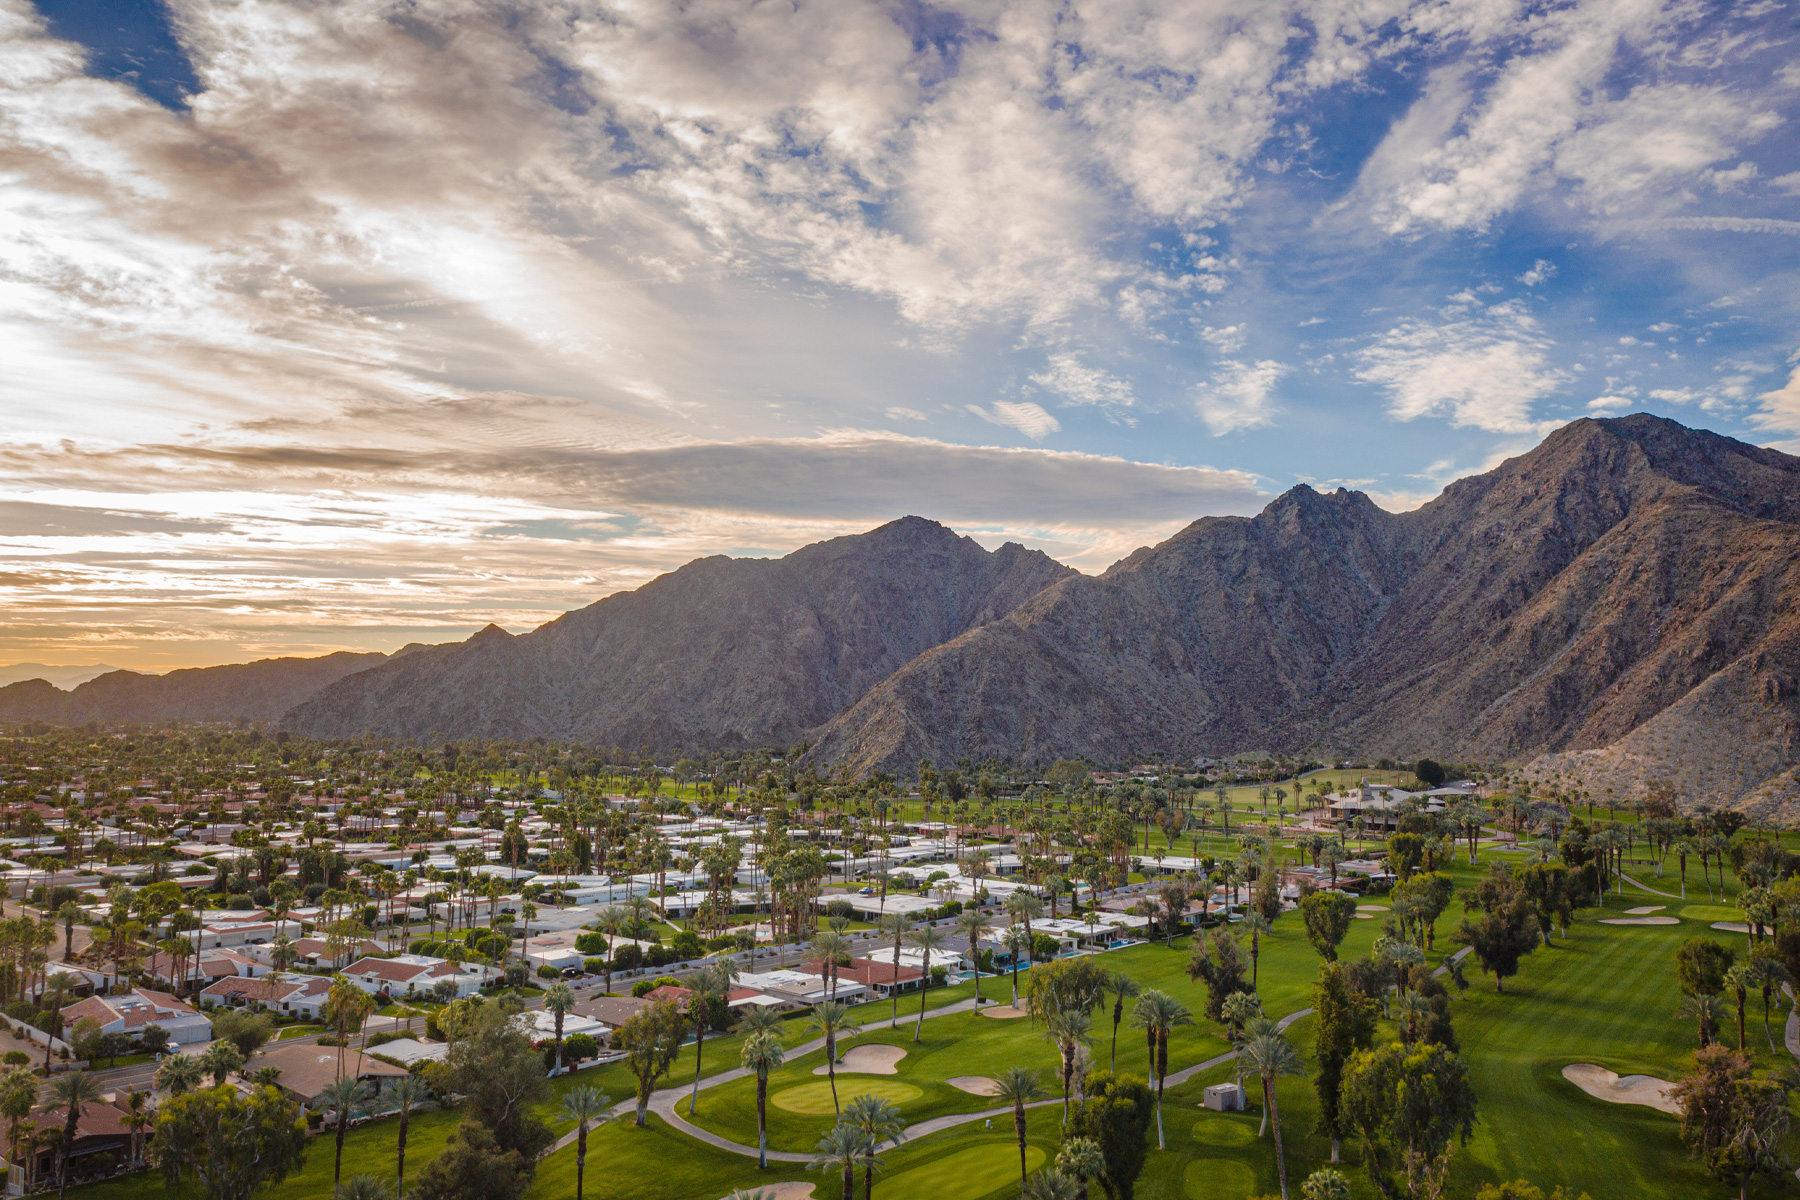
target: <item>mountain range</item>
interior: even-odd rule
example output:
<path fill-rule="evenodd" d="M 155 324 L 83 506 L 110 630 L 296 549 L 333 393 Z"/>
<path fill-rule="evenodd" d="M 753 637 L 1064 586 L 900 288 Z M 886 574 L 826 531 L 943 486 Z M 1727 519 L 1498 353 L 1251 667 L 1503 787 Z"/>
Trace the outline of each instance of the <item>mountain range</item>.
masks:
<path fill-rule="evenodd" d="M 1123 761 L 1158 752 L 1185 757 L 1259 749 L 1509 762 L 1555 784 L 1631 796 L 1652 778 L 1668 778 L 1689 801 L 1800 808 L 1800 459 L 1645 415 L 1569 423 L 1528 453 L 1455 484 L 1414 512 L 1387 513 L 1359 492 L 1294 487 L 1254 517 L 1208 517 L 1090 577 L 1013 543 L 992 551 L 917 516 L 772 559 L 705 558 L 516 637 L 492 625 L 462 643 L 381 654 L 281 660 L 150 677 L 115 671 L 65 693 L 40 680 L 0 688 L 0 720 L 113 721 L 279 717 L 287 728 L 315 736 L 542 737 L 666 751 L 807 741 L 813 762 L 910 771 L 920 758 Z"/>

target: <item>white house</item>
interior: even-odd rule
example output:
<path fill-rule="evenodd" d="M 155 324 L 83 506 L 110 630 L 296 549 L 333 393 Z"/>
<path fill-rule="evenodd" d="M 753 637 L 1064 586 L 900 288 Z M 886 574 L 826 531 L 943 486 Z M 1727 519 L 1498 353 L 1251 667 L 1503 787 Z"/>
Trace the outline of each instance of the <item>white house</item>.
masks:
<path fill-rule="evenodd" d="M 101 1033 L 121 1032 L 133 1036 L 140 1036 L 145 1027 L 154 1024 L 168 1031 L 172 1040 L 179 1043 L 210 1041 L 212 1036 L 211 1021 L 199 1009 L 165 993 L 139 988 L 124 996 L 88 997 L 61 1010 L 66 1027 L 72 1028 L 81 1019 L 90 1017 L 99 1022 Z"/>

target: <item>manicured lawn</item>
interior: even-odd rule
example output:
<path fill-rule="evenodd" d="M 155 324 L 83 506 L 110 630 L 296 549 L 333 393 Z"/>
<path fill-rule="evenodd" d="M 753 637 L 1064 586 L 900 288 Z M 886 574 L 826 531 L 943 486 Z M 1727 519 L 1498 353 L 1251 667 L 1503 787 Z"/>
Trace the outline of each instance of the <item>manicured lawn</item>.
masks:
<path fill-rule="evenodd" d="M 281 1029 L 276 1040 L 285 1040 L 325 1032 L 327 1027 L 321 1026 L 294 1026 Z"/>

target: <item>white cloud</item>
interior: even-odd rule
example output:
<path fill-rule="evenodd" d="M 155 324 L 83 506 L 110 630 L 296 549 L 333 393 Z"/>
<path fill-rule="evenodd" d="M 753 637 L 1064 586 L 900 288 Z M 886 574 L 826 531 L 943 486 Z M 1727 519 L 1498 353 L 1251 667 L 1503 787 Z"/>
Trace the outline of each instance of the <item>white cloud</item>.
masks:
<path fill-rule="evenodd" d="M 1631 408 L 1635 402 L 1629 397 L 1609 394 L 1598 397 L 1588 402 L 1587 408 L 1597 413 L 1606 414 Z"/>
<path fill-rule="evenodd" d="M 885 415 L 892 420 L 900 420 L 923 421 L 928 419 L 926 414 L 910 407 L 898 406 L 890 406 L 885 411 Z"/>
<path fill-rule="evenodd" d="M 1228 354 L 1234 353 L 1244 346 L 1246 334 L 1246 327 L 1240 323 L 1220 328 L 1205 326 L 1201 328 L 1200 335 L 1203 340 L 1216 347 L 1221 353 Z"/>
<path fill-rule="evenodd" d="M 1789 195 L 1800 195 L 1800 171 L 1781 174 L 1770 179 L 1769 184 L 1774 188 Z"/>
<path fill-rule="evenodd" d="M 1761 394 L 1757 397 L 1761 410 L 1751 415 L 1750 421 L 1760 428 L 1800 436 L 1800 367 L 1796 367 L 1782 387 Z"/>
<path fill-rule="evenodd" d="M 1800 236 L 1800 221 L 1765 218 L 1693 217 L 1689 218 L 1667 218 L 1645 223 L 1659 228 L 1715 232 L 1733 232 L 1769 234 L 1783 236 Z"/>
<path fill-rule="evenodd" d="M 1532 413 L 1534 402 L 1563 388 L 1571 377 L 1548 364 L 1547 352 L 1553 344 L 1530 314 L 1515 300 L 1484 307 L 1477 303 L 1452 306 L 1439 321 L 1406 320 L 1357 353 L 1357 378 L 1381 387 L 1389 394 L 1389 413 L 1402 421 L 1427 416 L 1448 416 L 1455 425 L 1506 433 L 1540 432 L 1548 426 Z"/>
<path fill-rule="evenodd" d="M 1057 394 L 1070 404 L 1098 406 L 1111 416 L 1135 406 L 1136 400 L 1132 384 L 1099 368 L 1087 367 L 1075 353 L 1057 353 L 1050 356 L 1046 370 L 1028 376 L 1031 382 L 1044 389 Z"/>
<path fill-rule="evenodd" d="M 1517 281 L 1528 287 L 1535 287 L 1553 277 L 1556 272 L 1556 266 L 1548 260 L 1538 259 L 1532 267 L 1517 277 Z"/>
<path fill-rule="evenodd" d="M 972 404 L 967 406 L 968 411 L 991 423 L 1013 428 L 1035 440 L 1041 440 L 1050 433 L 1060 431 L 1061 425 L 1053 416 L 1034 402 L 1012 402 L 997 400 L 987 409 Z"/>
<path fill-rule="evenodd" d="M 1196 406 L 1201 418 L 1215 436 L 1269 424 L 1275 412 L 1271 395 L 1274 385 L 1288 369 L 1284 364 L 1269 359 L 1250 363 L 1227 360 L 1219 364 L 1212 379 L 1197 390 Z"/>

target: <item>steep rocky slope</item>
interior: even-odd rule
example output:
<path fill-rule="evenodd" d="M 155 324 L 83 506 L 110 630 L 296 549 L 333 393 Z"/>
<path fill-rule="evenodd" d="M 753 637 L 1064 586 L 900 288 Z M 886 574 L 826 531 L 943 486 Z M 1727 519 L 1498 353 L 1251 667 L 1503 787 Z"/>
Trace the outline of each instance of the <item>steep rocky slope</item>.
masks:
<path fill-rule="evenodd" d="M 629 593 L 616 594 L 516 638 L 492 625 L 463 644 L 424 648 L 328 688 L 288 716 L 289 728 L 320 736 L 372 733 L 416 738 L 482 736 L 569 738 L 632 748 L 793 742 L 830 719 L 873 686 L 928 649 L 1002 616 L 1072 571 L 1046 556 L 1011 543 L 993 553 L 933 522 L 909 516 L 864 534 L 815 544 L 778 559 L 703 558 Z"/>
<path fill-rule="evenodd" d="M 1354 493 L 1293 489 L 1254 518 L 1207 518 L 1094 578 L 1069 578 L 1008 617 L 920 656 L 829 725 L 812 753 L 864 767 L 989 753 L 1033 760 L 1076 753 L 1114 762 L 1160 748 L 1183 754 L 1312 747 L 1521 761 L 1633 744 L 1663 772 L 1685 746 L 1693 780 L 1732 800 L 1779 776 L 1797 756 L 1800 583 L 1800 460 L 1646 416 L 1570 424 L 1528 454 L 1458 484 L 1415 513 L 1385 514 Z"/>
<path fill-rule="evenodd" d="M 42 721 L 56 724 L 164 722 L 275 718 L 342 677 L 388 660 L 382 653 L 345 653 L 313 658 L 282 658 L 215 667 L 178 670 L 160 676 L 115 669 L 65 692 L 42 679 L 19 682 L 0 689 L 0 722 Z"/>

